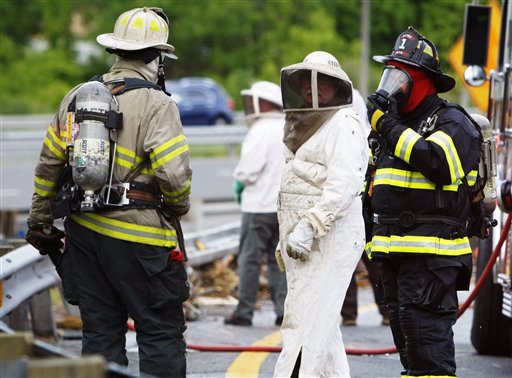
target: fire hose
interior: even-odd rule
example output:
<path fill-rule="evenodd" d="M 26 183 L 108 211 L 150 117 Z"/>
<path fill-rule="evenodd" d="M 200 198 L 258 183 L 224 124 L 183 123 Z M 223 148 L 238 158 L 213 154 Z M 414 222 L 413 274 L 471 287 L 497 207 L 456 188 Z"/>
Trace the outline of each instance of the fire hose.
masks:
<path fill-rule="evenodd" d="M 487 278 L 500 253 L 502 247 L 506 239 L 511 226 L 512 218 L 512 212 L 508 217 L 506 221 L 499 240 L 483 271 L 474 288 L 466 300 L 459 308 L 457 318 L 460 318 L 474 300 Z M 254 346 L 232 345 L 209 345 L 187 344 L 187 349 L 211 352 L 256 352 L 281 353 L 282 347 L 277 346 Z M 396 347 L 388 347 L 386 348 L 365 349 L 355 348 L 344 348 L 347 355 L 375 355 L 397 353 Z M 135 331 L 135 325 L 131 321 L 127 323 L 130 330 Z"/>

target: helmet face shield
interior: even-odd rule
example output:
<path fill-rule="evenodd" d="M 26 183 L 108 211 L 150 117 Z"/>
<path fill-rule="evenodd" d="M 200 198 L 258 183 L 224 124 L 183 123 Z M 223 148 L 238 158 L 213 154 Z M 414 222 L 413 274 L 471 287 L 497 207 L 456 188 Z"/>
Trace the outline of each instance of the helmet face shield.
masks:
<path fill-rule="evenodd" d="M 413 83 L 410 75 L 402 69 L 388 64 L 384 69 L 377 91 L 384 94 L 389 99 L 394 98 L 398 105 L 406 103 L 410 93 Z"/>
<path fill-rule="evenodd" d="M 302 110 L 306 111 L 310 110 L 329 109 L 338 108 L 352 104 L 352 87 L 350 83 L 340 78 L 321 73 L 313 69 L 300 69 L 298 70 L 283 70 L 281 74 L 281 86 L 284 110 Z"/>

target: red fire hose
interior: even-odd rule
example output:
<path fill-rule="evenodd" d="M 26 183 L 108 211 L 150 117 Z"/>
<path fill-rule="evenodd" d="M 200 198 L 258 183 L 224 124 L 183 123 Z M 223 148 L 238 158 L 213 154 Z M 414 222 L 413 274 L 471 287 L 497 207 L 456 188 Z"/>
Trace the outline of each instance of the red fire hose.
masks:
<path fill-rule="evenodd" d="M 500 239 L 495 249 L 490 257 L 484 270 L 475 285 L 475 287 L 466 300 L 459 308 L 457 317 L 460 318 L 475 298 L 489 274 L 496 260 L 507 237 L 512 221 L 512 214 L 509 214 L 504 226 Z M 276 346 L 249 346 L 227 345 L 207 345 L 187 344 L 187 349 L 211 352 L 257 352 L 280 353 L 283 348 Z M 396 353 L 396 347 L 389 347 L 387 348 L 367 349 L 349 348 L 345 348 L 347 355 L 372 355 Z M 134 323 L 130 321 L 127 326 L 130 330 L 135 331 Z"/>

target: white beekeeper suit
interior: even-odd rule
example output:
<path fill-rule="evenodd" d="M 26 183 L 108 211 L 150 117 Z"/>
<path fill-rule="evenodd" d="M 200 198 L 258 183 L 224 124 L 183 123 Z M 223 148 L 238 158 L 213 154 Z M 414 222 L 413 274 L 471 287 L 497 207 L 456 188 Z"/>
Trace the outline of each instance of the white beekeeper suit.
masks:
<path fill-rule="evenodd" d="M 292 373 L 304 377 L 348 377 L 350 373 L 340 330 L 340 310 L 352 275 L 364 249 L 364 225 L 362 215 L 361 193 L 368 161 L 367 131 L 352 106 L 352 84 L 334 56 L 325 52 L 312 52 L 301 63 L 283 68 L 281 72 L 281 83 L 286 120 L 284 142 L 288 148 L 278 204 L 278 214 L 280 225 L 280 241 L 276 255 L 280 253 L 286 270 L 288 293 L 286 298 L 284 318 L 281 329 L 283 348 L 275 367 L 274 377 L 290 377 Z M 329 83 L 336 85 L 336 95 L 327 103 L 323 91 Z M 293 370 L 300 355 L 300 371 Z"/>

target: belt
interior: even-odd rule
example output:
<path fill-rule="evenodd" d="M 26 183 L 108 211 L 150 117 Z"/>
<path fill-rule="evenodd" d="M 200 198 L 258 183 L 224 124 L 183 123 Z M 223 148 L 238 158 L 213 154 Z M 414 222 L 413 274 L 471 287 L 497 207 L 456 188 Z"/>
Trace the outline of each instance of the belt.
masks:
<path fill-rule="evenodd" d="M 126 196 L 130 201 L 130 205 L 140 205 L 146 207 L 152 207 L 157 208 L 160 204 L 160 195 L 149 185 L 136 182 L 130 183 L 130 187 L 127 191 Z"/>
<path fill-rule="evenodd" d="M 161 198 L 158 192 L 155 191 L 151 186 L 141 183 L 134 182 L 130 183 L 114 185 L 110 191 L 110 199 L 108 204 L 105 205 L 108 207 L 114 207 L 116 206 L 124 208 L 158 208 L 161 203 Z M 104 198 L 106 198 L 106 193 L 104 193 Z"/>
<path fill-rule="evenodd" d="M 127 191 L 126 197 L 132 201 L 141 201 L 145 202 L 148 206 L 151 206 L 158 207 L 159 203 L 160 203 L 159 198 L 154 195 L 151 194 L 140 190 L 135 189 L 131 189 Z"/>
<path fill-rule="evenodd" d="M 404 211 L 398 215 L 394 216 L 375 214 L 375 212 L 372 216 L 373 223 L 382 225 L 391 224 L 389 225 L 397 224 L 403 227 L 407 228 L 411 227 L 415 224 L 430 223 L 443 223 L 454 226 L 459 227 L 464 227 L 468 224 L 462 221 L 457 218 L 439 215 L 416 215 L 410 211 Z"/>

